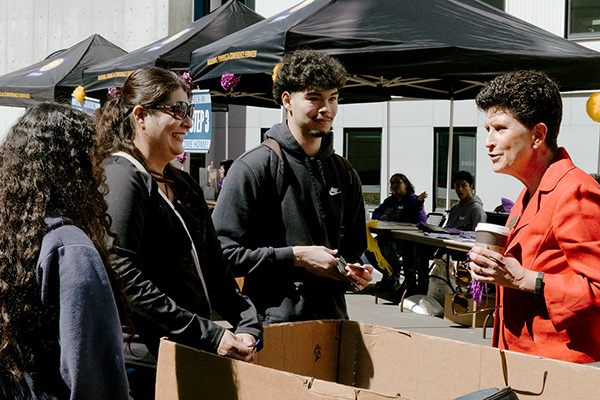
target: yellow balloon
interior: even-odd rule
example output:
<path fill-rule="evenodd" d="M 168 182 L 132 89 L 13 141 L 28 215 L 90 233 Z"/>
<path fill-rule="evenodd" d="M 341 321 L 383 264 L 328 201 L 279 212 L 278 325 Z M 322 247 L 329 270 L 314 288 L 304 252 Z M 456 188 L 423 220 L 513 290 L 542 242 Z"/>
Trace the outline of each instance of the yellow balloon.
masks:
<path fill-rule="evenodd" d="M 586 104 L 586 110 L 589 117 L 596 122 L 600 122 L 600 93 L 593 93 L 589 98 Z"/>
<path fill-rule="evenodd" d="M 73 94 L 78 102 L 82 103 L 85 99 L 85 94 L 84 89 L 82 86 L 78 86 L 73 92 Z"/>

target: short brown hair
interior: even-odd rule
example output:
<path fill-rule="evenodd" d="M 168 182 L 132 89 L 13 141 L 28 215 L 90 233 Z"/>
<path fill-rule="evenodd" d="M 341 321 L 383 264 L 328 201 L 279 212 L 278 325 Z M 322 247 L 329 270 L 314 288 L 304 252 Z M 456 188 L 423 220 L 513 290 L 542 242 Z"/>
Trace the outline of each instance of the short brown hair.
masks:
<path fill-rule="evenodd" d="M 476 97 L 476 103 L 478 108 L 483 111 L 495 108 L 508 111 L 519 122 L 530 129 L 540 122 L 545 124 L 548 129 L 545 142 L 554 154 L 558 151 L 557 139 L 562 118 L 562 100 L 558 85 L 543 72 L 527 70 L 521 70 L 500 75 L 487 84 Z"/>

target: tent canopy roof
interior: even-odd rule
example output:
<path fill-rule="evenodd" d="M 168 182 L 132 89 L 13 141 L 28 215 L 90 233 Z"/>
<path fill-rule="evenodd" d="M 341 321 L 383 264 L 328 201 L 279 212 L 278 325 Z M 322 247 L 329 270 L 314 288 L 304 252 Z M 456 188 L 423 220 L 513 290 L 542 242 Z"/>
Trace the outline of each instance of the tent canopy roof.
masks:
<path fill-rule="evenodd" d="M 307 0 L 290 9 L 193 52 L 190 70 L 198 87 L 211 89 L 216 96 L 225 92 L 220 88 L 219 79 L 225 72 L 243 75 L 239 84 L 225 100 L 232 103 L 275 106 L 257 97 L 270 98 L 270 73 L 284 52 L 302 48 L 320 50 L 341 60 L 351 76 L 347 86 L 341 92 L 342 102 L 379 101 L 389 99 L 391 95 L 424 98 L 474 98 L 483 84 L 499 74 L 520 69 L 535 69 L 545 71 L 565 91 L 600 88 L 600 53 L 555 35 L 477 0 Z M 250 93 L 255 96 L 241 96 Z"/>
<path fill-rule="evenodd" d="M 106 89 L 113 86 L 122 86 L 128 75 L 137 69 L 152 66 L 158 66 L 170 69 L 189 69 L 190 53 L 197 48 L 213 42 L 230 34 L 264 19 L 264 18 L 237 0 L 230 0 L 213 12 L 197 20 L 177 33 L 161 39 L 121 57 L 94 66 L 84 71 L 84 86 L 86 90 L 91 91 Z"/>
<path fill-rule="evenodd" d="M 54 100 L 64 102 L 70 102 L 70 96 L 75 87 L 82 85 L 82 73 L 84 69 L 101 62 L 126 54 L 125 51 L 97 34 L 95 34 L 67 49 L 56 51 L 42 61 L 0 77 L 0 106 L 29 107 L 43 101 Z"/>

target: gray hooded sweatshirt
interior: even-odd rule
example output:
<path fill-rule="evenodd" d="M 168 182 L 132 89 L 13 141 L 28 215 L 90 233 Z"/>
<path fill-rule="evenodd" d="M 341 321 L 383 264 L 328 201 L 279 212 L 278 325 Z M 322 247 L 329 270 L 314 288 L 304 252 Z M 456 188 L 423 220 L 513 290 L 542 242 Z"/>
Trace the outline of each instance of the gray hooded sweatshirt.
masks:
<path fill-rule="evenodd" d="M 478 223 L 482 222 L 486 223 L 486 214 L 483 208 L 483 202 L 477 195 L 473 195 L 463 206 L 460 202 L 453 206 L 450 211 L 446 228 L 454 228 L 467 231 L 474 231 Z"/>

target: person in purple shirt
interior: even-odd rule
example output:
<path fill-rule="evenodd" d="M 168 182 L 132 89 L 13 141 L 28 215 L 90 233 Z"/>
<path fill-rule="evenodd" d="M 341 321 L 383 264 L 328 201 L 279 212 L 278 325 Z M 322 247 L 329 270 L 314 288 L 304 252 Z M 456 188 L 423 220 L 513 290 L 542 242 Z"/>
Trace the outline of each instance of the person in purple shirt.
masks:
<path fill-rule="evenodd" d="M 218 183 L 218 187 L 222 189 L 227 173 L 231 167 L 234 161 L 235 160 L 229 159 L 225 159 L 220 162 L 220 179 Z"/>
<path fill-rule="evenodd" d="M 387 221 L 411 223 L 426 223 L 427 217 L 424 208 L 424 201 L 428 195 L 425 191 L 416 196 L 414 186 L 404 174 L 396 173 L 390 179 L 390 189 L 391 195 L 372 212 L 372 219 Z M 410 265 L 414 263 L 410 249 L 387 235 L 378 235 L 377 240 L 382 253 L 392 268 L 393 272 L 392 276 L 388 276 L 386 272 L 379 270 L 385 275 L 379 284 L 378 291 L 379 295 L 393 302 L 399 301 L 408 281 L 403 285 L 402 275 L 405 279 L 408 271 L 404 271 L 403 265 Z M 377 269 L 376 260 L 368 254 L 365 255 Z"/>
<path fill-rule="evenodd" d="M 404 174 L 396 173 L 390 179 L 390 187 L 391 195 L 372 212 L 372 219 L 384 221 L 391 221 L 412 223 L 416 224 L 420 222 L 425 223 L 427 219 L 423 204 L 428 195 L 425 191 L 417 196 L 413 185 Z"/>

